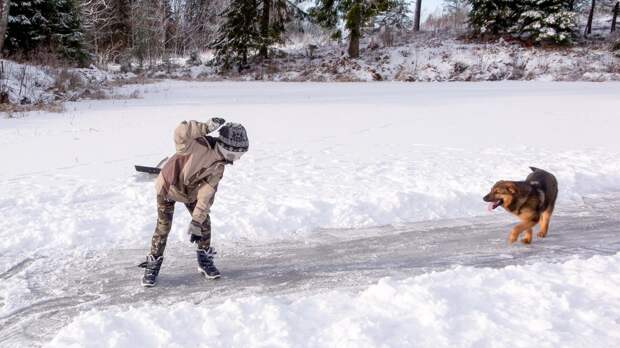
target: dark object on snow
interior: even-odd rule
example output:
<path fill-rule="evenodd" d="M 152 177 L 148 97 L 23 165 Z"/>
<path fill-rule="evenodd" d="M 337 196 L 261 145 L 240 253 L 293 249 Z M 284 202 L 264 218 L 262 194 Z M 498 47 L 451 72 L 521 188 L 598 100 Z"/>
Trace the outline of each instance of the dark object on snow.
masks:
<path fill-rule="evenodd" d="M 198 271 L 202 273 L 207 279 L 216 279 L 220 277 L 220 273 L 218 269 L 214 266 L 213 258 L 216 253 L 212 246 L 207 249 L 198 249 L 197 251 Z"/>
<path fill-rule="evenodd" d="M 156 167 L 152 167 L 136 165 L 135 166 L 136 171 L 151 174 L 159 174 L 161 170 L 161 168 Z"/>
<path fill-rule="evenodd" d="M 156 258 L 152 255 L 148 255 L 143 263 L 139 264 L 138 267 L 145 268 L 145 272 L 142 281 L 142 286 L 147 287 L 153 287 L 156 283 L 156 279 L 160 270 L 163 260 L 163 255 Z"/>
<path fill-rule="evenodd" d="M 155 174 L 156 175 L 160 173 L 162 167 L 168 158 L 169 157 L 166 157 L 158 163 L 156 167 L 144 166 L 139 165 L 135 165 L 135 170 L 139 172 L 151 174 Z"/>

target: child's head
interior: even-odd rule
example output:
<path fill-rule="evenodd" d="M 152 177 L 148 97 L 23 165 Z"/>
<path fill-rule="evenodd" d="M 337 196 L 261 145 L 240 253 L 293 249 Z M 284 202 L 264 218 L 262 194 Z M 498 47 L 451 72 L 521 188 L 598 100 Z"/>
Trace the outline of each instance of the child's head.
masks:
<path fill-rule="evenodd" d="M 247 152 L 249 148 L 249 143 L 246 131 L 242 124 L 228 122 L 219 129 L 219 136 L 216 147 L 222 156 L 229 162 L 233 162 L 241 158 L 241 156 Z"/>

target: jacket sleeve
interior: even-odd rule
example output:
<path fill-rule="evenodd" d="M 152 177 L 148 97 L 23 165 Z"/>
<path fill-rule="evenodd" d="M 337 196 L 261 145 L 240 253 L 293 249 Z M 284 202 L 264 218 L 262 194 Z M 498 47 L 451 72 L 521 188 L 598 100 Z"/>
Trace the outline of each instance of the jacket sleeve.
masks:
<path fill-rule="evenodd" d="M 194 144 L 196 139 L 204 136 L 212 132 L 219 126 L 210 119 L 206 122 L 199 122 L 194 120 L 181 122 L 174 131 L 174 138 L 177 154 L 185 155 L 191 152 L 191 148 Z"/>
<path fill-rule="evenodd" d="M 193 220 L 201 224 L 204 222 L 208 215 L 211 207 L 214 201 L 215 195 L 217 191 L 217 187 L 223 175 L 224 168 L 222 164 L 216 173 L 212 174 L 204 184 L 202 184 L 198 191 L 197 197 L 197 201 L 196 205 L 192 214 L 192 220 Z"/>

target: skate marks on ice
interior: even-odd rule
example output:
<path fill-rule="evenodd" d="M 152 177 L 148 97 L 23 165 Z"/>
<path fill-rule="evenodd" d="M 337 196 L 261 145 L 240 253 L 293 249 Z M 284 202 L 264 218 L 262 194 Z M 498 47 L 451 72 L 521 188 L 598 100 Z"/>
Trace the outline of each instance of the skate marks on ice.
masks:
<path fill-rule="evenodd" d="M 135 266 L 144 258 L 145 250 L 115 250 L 107 252 L 90 252 L 78 258 L 62 257 L 30 258 L 18 262 L 0 275 L 3 281 L 26 281 L 28 292 L 14 309 L 0 315 L 0 346 L 36 346 L 44 343 L 81 311 L 115 305 L 127 306 L 145 303 L 170 304 L 182 301 L 217 303 L 227 298 L 265 294 L 309 293 L 344 287 L 364 287 L 386 276 L 403 277 L 446 269 L 458 265 L 481 267 L 499 267 L 543 261 L 562 261 L 575 256 L 610 255 L 620 251 L 620 194 L 584 199 L 583 206 L 559 209 L 552 221 L 550 235 L 545 239 L 535 239 L 532 245 L 515 244 L 509 247 L 505 241 L 515 221 L 506 214 L 495 213 L 487 217 L 424 222 L 393 227 L 341 230 L 323 230 L 306 239 L 259 244 L 249 241 L 221 246 L 216 262 L 223 275 L 218 281 L 206 281 L 196 270 L 195 251 L 188 245 L 169 245 L 156 288 L 144 289 L 139 285 L 143 270 Z"/>

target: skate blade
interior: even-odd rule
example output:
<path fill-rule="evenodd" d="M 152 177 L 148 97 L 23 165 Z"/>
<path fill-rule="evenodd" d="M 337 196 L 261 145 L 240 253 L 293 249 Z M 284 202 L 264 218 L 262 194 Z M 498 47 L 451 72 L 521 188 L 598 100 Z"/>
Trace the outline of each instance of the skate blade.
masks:
<path fill-rule="evenodd" d="M 221 275 L 211 276 L 209 276 L 206 272 L 199 268 L 197 268 L 200 273 L 207 279 L 214 280 L 212 279 L 217 279 L 221 277 Z"/>
<path fill-rule="evenodd" d="M 141 282 L 142 287 L 149 288 L 153 287 L 157 284 L 156 283 L 152 284 L 142 282 L 142 284 Z"/>

